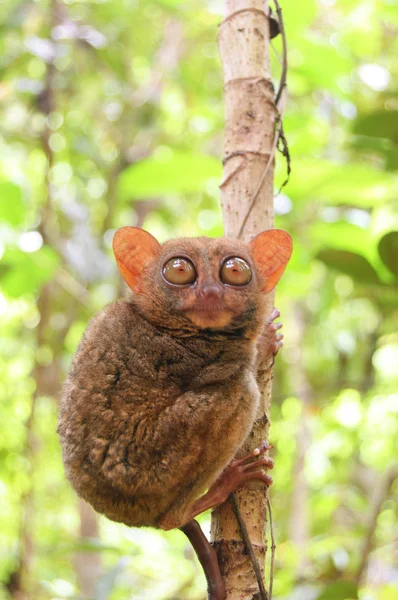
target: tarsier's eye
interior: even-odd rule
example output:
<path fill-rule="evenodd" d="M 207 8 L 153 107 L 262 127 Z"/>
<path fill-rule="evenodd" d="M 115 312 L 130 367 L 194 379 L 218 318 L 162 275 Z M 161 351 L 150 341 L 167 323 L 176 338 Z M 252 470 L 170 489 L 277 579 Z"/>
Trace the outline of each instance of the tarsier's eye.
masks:
<path fill-rule="evenodd" d="M 163 276 L 166 281 L 175 285 L 188 285 L 194 283 L 196 279 L 196 271 L 192 262 L 187 259 L 180 257 L 176 257 L 167 261 L 163 268 L 162 272 Z"/>
<path fill-rule="evenodd" d="M 229 285 L 242 286 L 249 284 L 252 279 L 252 271 L 250 265 L 244 260 L 238 257 L 232 257 L 225 260 L 221 267 L 220 276 L 222 282 Z"/>

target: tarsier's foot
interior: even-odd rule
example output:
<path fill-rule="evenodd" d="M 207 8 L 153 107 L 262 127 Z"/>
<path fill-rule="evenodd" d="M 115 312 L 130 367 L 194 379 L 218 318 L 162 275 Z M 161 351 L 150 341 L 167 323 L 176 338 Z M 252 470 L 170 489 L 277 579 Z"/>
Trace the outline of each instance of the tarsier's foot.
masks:
<path fill-rule="evenodd" d="M 272 478 L 264 472 L 263 468 L 273 469 L 275 462 L 264 454 L 272 447 L 267 442 L 263 442 L 249 454 L 239 459 L 233 460 L 226 468 L 205 494 L 195 501 L 188 514 L 182 515 L 182 520 L 180 523 L 181 515 L 168 514 L 163 517 L 160 523 L 160 527 L 166 530 L 175 527 L 180 527 L 192 519 L 199 514 L 224 502 L 235 489 L 248 480 L 255 479 L 262 481 L 269 487 L 273 482 Z"/>
<path fill-rule="evenodd" d="M 230 494 L 234 491 L 243 483 L 252 479 L 257 479 L 262 481 L 268 486 L 272 485 L 274 479 L 264 472 L 263 467 L 269 469 L 273 469 L 274 465 L 274 461 L 264 454 L 272 447 L 263 441 L 260 446 L 255 449 L 249 454 L 239 459 L 233 460 L 223 472 L 219 478 L 210 489 L 208 493 L 214 493 L 214 505 L 224 502 Z"/>

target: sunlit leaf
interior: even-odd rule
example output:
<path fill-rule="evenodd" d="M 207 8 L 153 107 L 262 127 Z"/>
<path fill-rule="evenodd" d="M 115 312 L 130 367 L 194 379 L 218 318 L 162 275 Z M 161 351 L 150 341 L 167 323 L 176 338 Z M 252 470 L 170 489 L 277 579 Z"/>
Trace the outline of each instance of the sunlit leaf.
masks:
<path fill-rule="evenodd" d="M 348 581 L 339 581 L 331 583 L 324 587 L 320 594 L 317 596 L 316 600 L 354 600 L 358 598 L 358 591 L 357 586 L 354 582 L 346 580 Z"/>
<path fill-rule="evenodd" d="M 398 231 L 391 231 L 382 237 L 379 243 L 378 248 L 379 253 L 381 258 L 384 263 L 393 274 L 398 277 Z"/>
<path fill-rule="evenodd" d="M 18 297 L 26 293 L 32 293 L 37 292 L 40 286 L 51 279 L 59 263 L 59 258 L 56 252 L 48 246 L 43 246 L 40 250 L 30 253 L 26 253 L 18 249 L 14 248 L 7 250 L 2 258 L 2 262 L 8 269 L 0 279 L 0 287 L 9 297 Z"/>
<path fill-rule="evenodd" d="M 311 84 L 315 87 L 321 87 L 325 89 L 333 89 L 339 92 L 337 84 L 338 77 L 349 70 L 351 65 L 349 56 L 343 56 L 328 42 L 321 41 L 317 38 L 312 38 L 308 37 L 300 42 L 298 53 L 297 67 L 293 58 L 292 72 L 297 75 L 301 75 L 306 80 L 307 84 Z"/>
<path fill-rule="evenodd" d="M 0 221 L 6 222 L 12 225 L 17 226 L 22 224 L 24 220 L 24 211 L 25 209 L 22 197 L 21 189 L 15 183 L 0 181 Z"/>
<path fill-rule="evenodd" d="M 329 223 L 323 222 L 315 222 L 309 232 L 309 236 L 314 245 L 320 249 L 325 246 L 343 250 L 355 252 L 368 257 L 371 257 L 371 247 L 374 243 L 369 231 L 346 221 L 339 220 L 339 221 Z"/>
<path fill-rule="evenodd" d="M 296 201 L 308 202 L 315 201 L 329 204 L 368 207 L 372 207 L 395 197 L 397 193 L 397 183 L 392 174 L 388 175 L 381 171 L 372 168 L 365 164 L 340 164 L 335 162 L 313 159 L 296 161 L 286 192 Z"/>
<path fill-rule="evenodd" d="M 378 594 L 377 599 L 378 600 L 396 600 L 398 590 L 397 586 L 392 583 L 381 587 Z"/>
<path fill-rule="evenodd" d="M 141 199 L 159 197 L 172 194 L 193 193 L 203 190 L 209 179 L 221 179 L 221 162 L 217 159 L 208 155 L 177 151 L 168 151 L 157 156 L 153 156 L 129 167 L 121 175 L 119 181 L 119 194 L 122 199 Z"/>
<path fill-rule="evenodd" d="M 294 36 L 300 36 L 300 33 L 305 25 L 309 25 L 316 14 L 316 4 L 314 0 L 308 0 L 299 4 L 294 0 L 284 0 L 283 7 L 283 12 L 286 30 L 289 40 Z"/>

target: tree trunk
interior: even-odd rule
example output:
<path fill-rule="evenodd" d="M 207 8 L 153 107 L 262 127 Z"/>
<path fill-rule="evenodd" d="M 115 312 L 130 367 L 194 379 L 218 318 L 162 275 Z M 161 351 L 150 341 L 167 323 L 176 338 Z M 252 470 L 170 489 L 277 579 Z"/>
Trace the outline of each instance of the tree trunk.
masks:
<path fill-rule="evenodd" d="M 219 46 L 223 65 L 226 114 L 224 150 L 224 171 L 220 189 L 226 236 L 241 237 L 247 240 L 262 231 L 273 227 L 273 152 L 275 136 L 276 112 L 273 87 L 269 71 L 269 26 L 267 2 L 262 0 L 225 0 L 225 17 L 219 30 Z M 227 502 L 212 512 L 212 540 L 218 555 L 222 574 L 226 581 L 226 600 L 253 600 L 258 597 L 258 587 L 253 568 L 244 546 L 231 504 Z M 265 528 L 266 522 L 266 490 L 262 482 L 250 482 L 235 493 L 260 565 L 264 569 L 266 550 Z M 259 374 L 262 397 L 260 414 L 242 452 L 249 451 L 268 436 L 271 395 L 272 366 L 271 362 L 264 366 Z M 271 293 L 268 298 L 268 309 L 271 314 L 274 298 Z M 257 194 L 258 186 L 265 178 Z"/>

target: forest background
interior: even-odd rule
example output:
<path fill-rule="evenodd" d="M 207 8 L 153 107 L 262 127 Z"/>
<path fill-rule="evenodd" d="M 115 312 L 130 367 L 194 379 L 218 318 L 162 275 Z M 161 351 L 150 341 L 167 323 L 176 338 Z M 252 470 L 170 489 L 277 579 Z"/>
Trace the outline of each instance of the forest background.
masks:
<path fill-rule="evenodd" d="M 35 1 L 3 0 L 0 4 L 0 321 L 0 600 L 135 599 L 204 600 L 205 580 L 182 533 L 131 529 L 99 517 L 78 500 L 64 476 L 56 430 L 59 392 L 71 358 L 91 315 L 125 293 L 110 249 L 114 229 L 129 224 L 143 226 L 162 241 L 174 236 L 223 235 L 219 202 L 224 114 L 221 69 L 217 46 L 217 27 L 222 18 L 222 0 L 67 0 Z M 277 543 L 274 597 L 280 600 L 395 600 L 398 596 L 398 572 L 393 554 L 397 537 L 396 466 L 398 432 L 398 3 L 393 0 L 282 0 L 289 47 L 288 100 L 284 124 L 292 159 L 290 183 L 275 197 L 276 225 L 292 233 L 296 251 L 276 294 L 284 323 L 285 345 L 276 363 L 271 434 L 276 464 L 271 494 Z M 286 166 L 282 157 L 277 158 L 276 192 L 285 179 Z M 277 82 L 281 64 L 272 51 L 272 71 Z M 204 515 L 201 524 L 208 531 L 210 517 Z M 281 40 L 274 40 L 274 50 L 281 52 Z"/>

